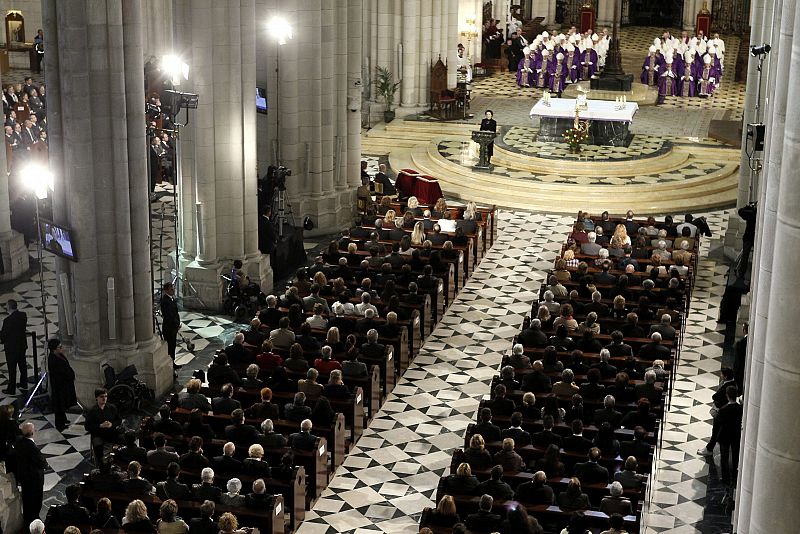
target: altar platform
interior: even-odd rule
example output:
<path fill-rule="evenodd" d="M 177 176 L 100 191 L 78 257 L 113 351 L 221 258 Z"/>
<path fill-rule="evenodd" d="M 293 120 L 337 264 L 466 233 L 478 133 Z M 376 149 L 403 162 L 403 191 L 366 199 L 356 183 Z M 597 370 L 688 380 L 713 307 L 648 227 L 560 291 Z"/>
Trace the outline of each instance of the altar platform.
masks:
<path fill-rule="evenodd" d="M 579 112 L 579 119 L 589 121 L 589 126 L 587 144 L 626 147 L 630 145 L 633 136 L 628 129 L 635 114 L 639 108 L 636 102 L 619 103 L 612 101 L 587 99 L 586 108 Z M 561 98 L 550 98 L 548 102 L 543 98 L 534 105 L 529 114 L 532 119 L 538 118 L 540 123 L 537 140 L 545 142 L 563 142 L 563 133 L 574 126 L 577 99 Z"/>

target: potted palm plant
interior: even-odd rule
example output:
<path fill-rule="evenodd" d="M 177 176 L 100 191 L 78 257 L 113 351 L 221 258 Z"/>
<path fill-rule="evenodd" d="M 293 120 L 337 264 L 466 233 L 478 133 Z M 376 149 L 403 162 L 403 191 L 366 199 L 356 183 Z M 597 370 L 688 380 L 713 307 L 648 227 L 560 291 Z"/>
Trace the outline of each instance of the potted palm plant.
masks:
<path fill-rule="evenodd" d="M 385 103 L 384 120 L 387 124 L 395 118 L 395 113 L 392 107 L 395 95 L 401 82 L 394 82 L 392 72 L 386 67 L 376 66 L 376 78 L 373 82 L 378 94 L 383 97 Z"/>

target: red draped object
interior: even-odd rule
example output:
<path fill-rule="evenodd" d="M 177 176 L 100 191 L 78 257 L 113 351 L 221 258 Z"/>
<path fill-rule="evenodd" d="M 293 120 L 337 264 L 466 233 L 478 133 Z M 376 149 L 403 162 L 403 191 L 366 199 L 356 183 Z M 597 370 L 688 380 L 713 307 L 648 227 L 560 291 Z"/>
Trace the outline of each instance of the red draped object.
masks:
<path fill-rule="evenodd" d="M 399 173 L 395 184 L 397 189 L 401 191 L 404 197 L 411 196 L 416 196 L 421 204 L 434 205 L 438 199 L 444 196 L 437 180 L 431 176 L 422 174 L 413 169 L 402 169 Z"/>

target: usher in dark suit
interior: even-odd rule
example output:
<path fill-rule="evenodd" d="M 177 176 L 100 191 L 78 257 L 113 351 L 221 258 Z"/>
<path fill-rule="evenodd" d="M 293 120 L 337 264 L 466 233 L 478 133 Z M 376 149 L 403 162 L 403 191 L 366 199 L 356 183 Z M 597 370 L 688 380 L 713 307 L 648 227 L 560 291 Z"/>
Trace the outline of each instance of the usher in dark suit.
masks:
<path fill-rule="evenodd" d="M 168 352 L 174 363 L 177 338 L 177 334 L 180 327 L 180 319 L 177 304 L 173 297 L 163 292 L 160 303 L 163 322 L 162 330 L 164 338 L 168 346 Z"/>
<path fill-rule="evenodd" d="M 19 383 L 21 388 L 27 388 L 27 366 L 25 357 L 25 353 L 28 347 L 26 334 L 27 320 L 27 314 L 18 310 L 14 310 L 4 319 L 0 333 L 0 340 L 4 345 L 8 367 L 8 386 L 6 392 L 13 394 L 16 388 L 17 382 L 16 377 L 18 367 L 19 369 Z"/>
<path fill-rule="evenodd" d="M 34 441 L 26 437 L 18 437 L 15 444 L 16 464 L 16 478 L 22 489 L 23 513 L 26 525 L 39 518 L 43 497 L 44 470 L 48 465 Z"/>

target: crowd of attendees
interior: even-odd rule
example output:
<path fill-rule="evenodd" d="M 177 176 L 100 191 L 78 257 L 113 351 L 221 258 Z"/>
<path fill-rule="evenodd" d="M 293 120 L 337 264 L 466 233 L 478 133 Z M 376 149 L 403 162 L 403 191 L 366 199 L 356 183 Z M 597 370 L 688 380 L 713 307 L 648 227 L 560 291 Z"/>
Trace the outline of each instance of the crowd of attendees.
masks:
<path fill-rule="evenodd" d="M 424 513 L 421 526 L 456 532 L 544 533 L 542 518 L 528 513 L 537 505 L 557 506 L 569 521 L 563 532 L 584 534 L 591 526 L 585 511 L 592 510 L 608 515 L 607 533 L 621 533 L 642 499 L 675 356 L 691 283 L 699 237 L 710 232 L 704 220 L 686 215 L 683 222 L 634 219 L 632 211 L 620 219 L 611 219 L 606 211 L 599 218 L 580 212 L 542 287 L 539 301 L 535 303 L 492 385 L 491 399 L 481 401 L 477 422 L 468 428 L 464 450 L 455 452 L 451 474 L 440 484 L 437 507 Z M 457 502 L 470 496 L 478 511 L 459 513 Z M 497 514 L 497 500 L 506 501 L 505 516 Z"/>
<path fill-rule="evenodd" d="M 9 157 L 7 163 L 9 172 L 17 170 L 43 149 L 44 155 L 40 159 L 46 162 L 47 154 L 47 143 L 46 96 L 44 85 L 34 83 L 31 77 L 25 77 L 24 83 L 10 84 L 4 88 L 2 94 L 6 148 L 6 152 Z"/>

